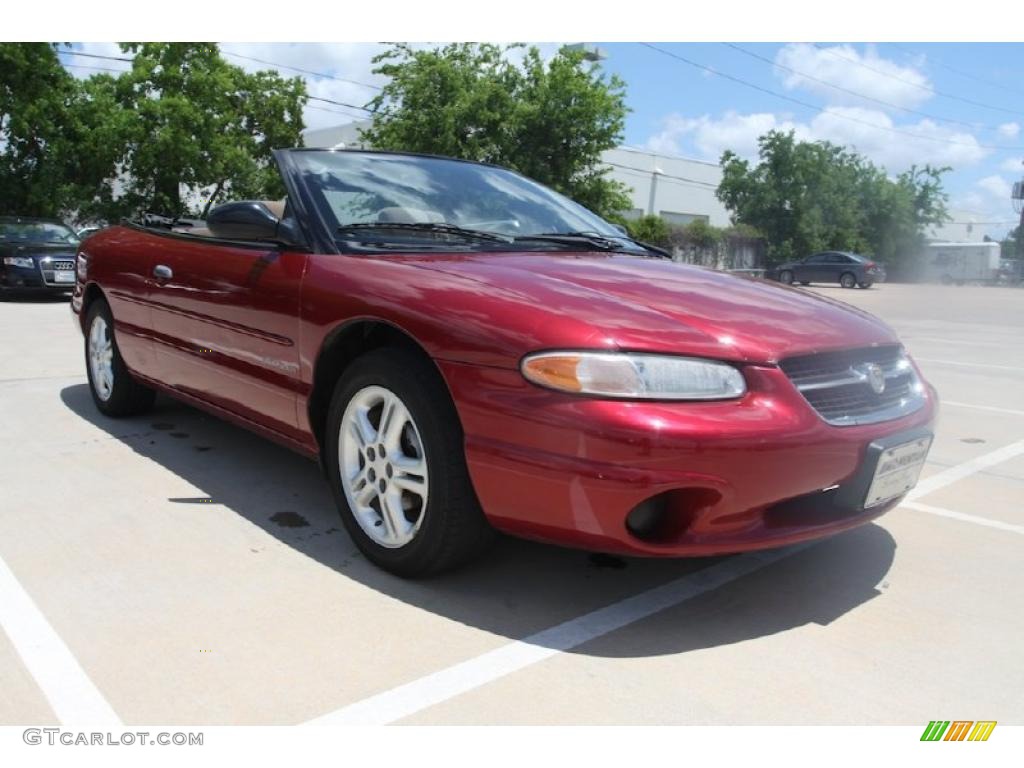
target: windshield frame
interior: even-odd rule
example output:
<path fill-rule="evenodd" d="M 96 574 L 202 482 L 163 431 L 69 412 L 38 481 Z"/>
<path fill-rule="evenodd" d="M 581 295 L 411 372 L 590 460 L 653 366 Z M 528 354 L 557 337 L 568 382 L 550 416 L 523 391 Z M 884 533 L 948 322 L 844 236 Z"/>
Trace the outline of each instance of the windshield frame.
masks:
<path fill-rule="evenodd" d="M 322 188 L 314 182 L 301 157 L 305 152 L 338 155 L 347 154 L 367 156 L 400 157 L 470 165 L 506 174 L 525 184 L 537 187 L 573 212 L 577 209 L 603 226 L 604 231 L 594 234 L 616 244 L 614 250 L 631 254 L 644 255 L 647 250 L 604 218 L 554 190 L 511 169 L 493 164 L 424 153 L 348 148 L 326 148 L 305 147 L 273 151 L 300 219 L 305 223 L 308 234 L 319 250 L 335 253 L 359 253 L 378 254 L 462 252 L 549 250 L 570 247 L 550 242 L 516 243 L 505 232 L 485 229 L 479 231 L 508 238 L 509 242 L 470 242 L 456 238 L 406 238 L 385 247 L 357 243 L 352 238 L 337 238 L 338 219 L 325 199 Z M 459 226 L 466 226 L 453 221 L 447 223 Z M 522 232 L 524 236 L 535 233 Z"/>

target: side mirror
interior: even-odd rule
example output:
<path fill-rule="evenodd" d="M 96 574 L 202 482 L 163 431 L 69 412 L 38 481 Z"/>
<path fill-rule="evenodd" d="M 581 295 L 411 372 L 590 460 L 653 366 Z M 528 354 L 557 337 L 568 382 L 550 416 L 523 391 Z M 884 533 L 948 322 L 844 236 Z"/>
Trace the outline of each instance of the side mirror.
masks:
<path fill-rule="evenodd" d="M 283 224 L 263 203 L 255 201 L 243 201 L 226 203 L 218 206 L 209 212 L 206 222 L 206 226 L 214 237 L 229 239 L 263 241 L 273 241 L 295 244 L 295 233 L 292 227 Z"/>

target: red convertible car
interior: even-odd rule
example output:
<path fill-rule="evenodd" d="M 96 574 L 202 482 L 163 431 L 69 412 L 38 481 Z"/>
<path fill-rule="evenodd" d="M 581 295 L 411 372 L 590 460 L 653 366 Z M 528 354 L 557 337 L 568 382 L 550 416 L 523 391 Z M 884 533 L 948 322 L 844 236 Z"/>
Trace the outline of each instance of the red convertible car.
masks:
<path fill-rule="evenodd" d="M 888 326 L 867 313 L 805 291 L 674 263 L 568 199 L 509 170 L 482 164 L 414 154 L 302 149 L 275 152 L 288 195 L 283 201 L 229 202 L 211 210 L 204 227 L 115 226 L 95 234 L 80 247 L 72 308 L 85 336 L 86 367 L 95 405 L 107 416 L 136 415 L 151 406 L 158 389 L 320 460 L 347 530 L 368 558 L 394 573 L 413 577 L 449 568 L 477 554 L 497 531 L 571 546 L 630 555 L 680 556 L 738 552 L 826 536 L 864 523 L 894 506 L 915 483 L 929 448 L 937 398 Z"/>

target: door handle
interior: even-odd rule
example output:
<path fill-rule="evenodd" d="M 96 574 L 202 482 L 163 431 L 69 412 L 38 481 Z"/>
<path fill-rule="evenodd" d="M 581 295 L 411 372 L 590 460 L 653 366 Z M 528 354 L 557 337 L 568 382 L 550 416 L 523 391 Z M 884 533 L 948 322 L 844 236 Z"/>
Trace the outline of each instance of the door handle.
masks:
<path fill-rule="evenodd" d="M 153 269 L 153 274 L 157 279 L 164 280 L 170 280 L 173 276 L 173 272 L 169 266 L 158 264 Z"/>

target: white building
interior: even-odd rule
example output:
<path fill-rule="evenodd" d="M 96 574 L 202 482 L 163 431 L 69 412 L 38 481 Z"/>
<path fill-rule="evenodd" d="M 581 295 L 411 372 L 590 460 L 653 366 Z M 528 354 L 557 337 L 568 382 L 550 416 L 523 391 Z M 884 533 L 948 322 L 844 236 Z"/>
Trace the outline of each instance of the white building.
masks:
<path fill-rule="evenodd" d="M 731 224 L 727 209 L 716 197 L 715 192 L 722 178 L 721 168 L 717 164 L 675 156 L 655 153 L 641 149 L 623 146 L 605 152 L 602 158 L 611 168 L 611 177 L 626 184 L 631 189 L 632 209 L 626 214 L 631 217 L 654 214 L 659 215 L 671 224 L 684 225 L 699 219 L 716 227 L 725 227 Z"/>
<path fill-rule="evenodd" d="M 602 159 L 610 168 L 610 176 L 626 185 L 630 190 L 632 208 L 625 214 L 631 218 L 657 213 L 672 224 L 683 225 L 699 219 L 721 228 L 730 225 L 728 211 L 714 196 L 722 175 L 718 164 L 650 152 L 646 150 L 623 146 L 605 152 Z M 340 126 L 305 131 L 303 135 L 305 145 L 311 147 L 360 147 L 359 129 L 368 127 L 370 121 L 358 121 Z"/>

